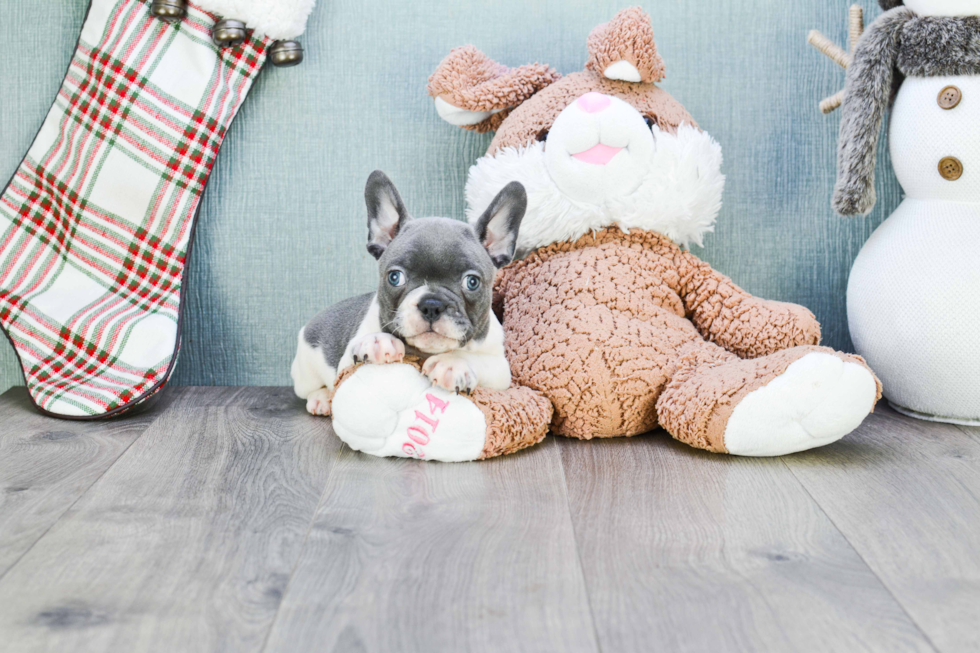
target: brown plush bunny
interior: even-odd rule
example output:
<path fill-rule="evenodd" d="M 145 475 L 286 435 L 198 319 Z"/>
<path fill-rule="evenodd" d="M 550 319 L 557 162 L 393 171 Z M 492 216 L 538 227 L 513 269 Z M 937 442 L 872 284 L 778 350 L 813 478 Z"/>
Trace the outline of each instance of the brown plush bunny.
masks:
<path fill-rule="evenodd" d="M 471 398 L 432 387 L 413 362 L 353 367 L 341 374 L 332 402 L 335 432 L 354 448 L 376 455 L 454 461 L 481 459 L 515 451 L 540 441 L 547 431 L 578 438 L 631 436 L 662 426 L 676 438 L 703 450 L 770 457 L 834 443 L 859 425 L 880 397 L 880 384 L 861 358 L 817 346 L 821 330 L 812 313 L 800 306 L 754 298 L 684 248 L 713 229 L 724 185 L 720 148 L 675 99 L 654 84 L 666 74 L 647 15 L 637 8 L 625 10 L 589 35 L 587 69 L 564 77 L 541 63 L 512 68 L 494 62 L 471 45 L 452 51 L 429 80 L 438 113 L 450 123 L 475 131 L 497 131 L 486 155 L 471 168 L 466 190 L 472 220 L 509 181 L 520 181 L 528 191 L 528 207 L 519 232 L 519 260 L 500 272 L 495 287 L 494 308 L 502 323 L 515 386 L 503 392 L 478 389 Z"/>
<path fill-rule="evenodd" d="M 496 286 L 496 306 L 503 325 L 514 382 L 543 394 L 554 405 L 553 433 L 580 438 L 631 436 L 662 426 L 676 438 L 698 448 L 741 455 L 779 455 L 829 444 L 856 428 L 880 398 L 880 384 L 861 358 L 817 346 L 821 330 L 813 315 L 802 306 L 754 298 L 684 248 L 711 230 L 720 207 L 723 184 L 720 149 L 675 99 L 654 84 L 666 75 L 648 16 L 639 7 L 625 10 L 589 35 L 586 70 L 564 76 L 539 63 L 512 69 L 494 62 L 471 45 L 453 50 L 430 78 L 428 89 L 441 116 L 452 124 L 476 131 L 497 131 L 486 154 L 471 168 L 466 190 L 469 207 L 483 207 L 510 180 L 526 186 L 529 202 L 517 245 L 522 258 L 500 272 Z"/>

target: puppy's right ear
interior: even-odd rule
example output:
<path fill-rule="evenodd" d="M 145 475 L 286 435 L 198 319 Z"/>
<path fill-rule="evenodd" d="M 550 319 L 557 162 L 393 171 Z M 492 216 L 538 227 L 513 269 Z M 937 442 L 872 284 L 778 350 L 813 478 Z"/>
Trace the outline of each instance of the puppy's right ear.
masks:
<path fill-rule="evenodd" d="M 387 247 L 405 224 L 410 218 L 395 186 L 382 171 L 376 170 L 369 176 L 365 189 L 365 200 L 367 208 L 369 229 L 367 249 L 375 258 L 379 259 Z"/>

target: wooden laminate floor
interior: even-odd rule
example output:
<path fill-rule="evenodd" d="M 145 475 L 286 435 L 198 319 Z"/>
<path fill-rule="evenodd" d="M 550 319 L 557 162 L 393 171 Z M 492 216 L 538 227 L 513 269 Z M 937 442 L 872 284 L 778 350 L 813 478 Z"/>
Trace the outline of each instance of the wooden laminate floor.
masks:
<path fill-rule="evenodd" d="M 35 414 L 20 387 L 0 397 L 0 651 L 382 651 L 967 651 L 980 649 L 980 430 L 914 421 L 883 405 L 857 432 L 831 447 L 778 459 L 741 459 L 697 452 L 660 433 L 630 439 L 584 442 L 553 438 L 521 454 L 480 463 L 444 464 L 375 458 L 352 452 L 332 434 L 328 420 L 308 416 L 289 390 L 276 388 L 172 388 L 153 412 L 115 422 L 79 423 L 48 419 Z"/>

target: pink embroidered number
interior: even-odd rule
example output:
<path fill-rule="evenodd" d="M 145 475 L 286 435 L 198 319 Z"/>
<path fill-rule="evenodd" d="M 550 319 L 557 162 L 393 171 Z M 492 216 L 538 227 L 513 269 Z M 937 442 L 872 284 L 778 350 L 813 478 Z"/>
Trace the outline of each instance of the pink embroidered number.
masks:
<path fill-rule="evenodd" d="M 431 394 L 427 393 L 426 396 L 429 404 L 430 412 L 434 415 L 437 409 L 443 414 L 448 407 L 448 403 Z"/>
<path fill-rule="evenodd" d="M 424 459 L 425 456 L 423 451 L 417 449 L 410 443 L 405 443 L 402 448 L 405 453 L 410 457 L 416 457 L 414 458 Z"/>
<path fill-rule="evenodd" d="M 426 397 L 429 409 L 429 415 L 415 409 L 416 423 L 407 428 L 407 435 L 411 442 L 404 442 L 402 449 L 406 455 L 421 459 L 425 458 L 423 447 L 429 443 L 439 424 L 439 420 L 434 417 L 437 413 L 444 414 L 449 405 L 447 402 L 427 392 Z"/>
<path fill-rule="evenodd" d="M 415 412 L 417 419 L 421 420 L 428 424 L 432 429 L 434 431 L 438 424 L 438 420 L 435 420 L 417 410 Z"/>
<path fill-rule="evenodd" d="M 425 445 L 429 443 L 430 439 L 429 435 L 419 426 L 412 426 L 408 428 L 409 438 L 419 445 Z"/>

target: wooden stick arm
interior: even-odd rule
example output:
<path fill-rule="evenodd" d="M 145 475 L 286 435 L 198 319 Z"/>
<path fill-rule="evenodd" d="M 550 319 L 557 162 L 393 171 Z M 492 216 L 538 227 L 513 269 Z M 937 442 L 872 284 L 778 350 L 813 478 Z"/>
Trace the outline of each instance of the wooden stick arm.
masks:
<path fill-rule="evenodd" d="M 844 90 L 842 90 L 837 93 L 821 101 L 819 107 L 822 113 L 827 114 L 831 113 L 835 110 L 840 107 L 843 101 L 844 94 Z"/>
<path fill-rule="evenodd" d="M 843 68 L 847 68 L 851 62 L 851 56 L 840 47 L 831 41 L 817 30 L 810 30 L 807 41 L 818 50 Z"/>
<path fill-rule="evenodd" d="M 848 19 L 849 53 L 816 30 L 811 30 L 806 41 L 826 56 L 846 70 L 852 62 L 852 57 L 858 42 L 864 31 L 864 24 L 863 9 L 858 5 L 853 5 L 849 8 Z M 844 89 L 831 96 L 826 98 L 820 102 L 819 107 L 824 114 L 829 114 L 842 105 L 844 94 Z"/>
<path fill-rule="evenodd" d="M 858 5 L 852 5 L 849 10 L 849 50 L 852 55 L 860 38 L 864 31 L 864 20 L 862 7 Z"/>

